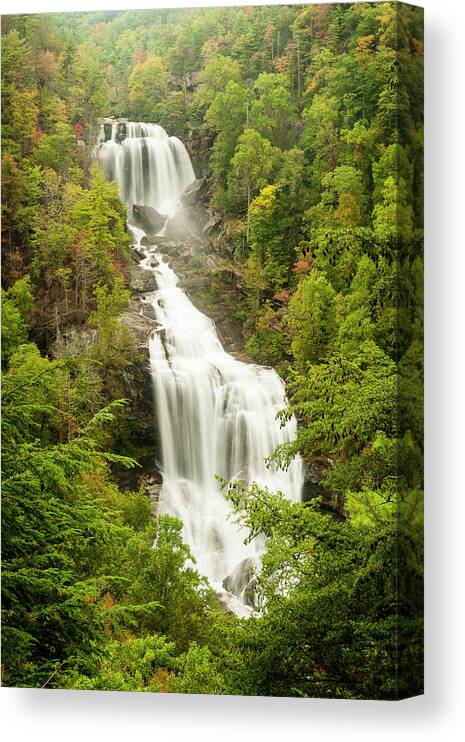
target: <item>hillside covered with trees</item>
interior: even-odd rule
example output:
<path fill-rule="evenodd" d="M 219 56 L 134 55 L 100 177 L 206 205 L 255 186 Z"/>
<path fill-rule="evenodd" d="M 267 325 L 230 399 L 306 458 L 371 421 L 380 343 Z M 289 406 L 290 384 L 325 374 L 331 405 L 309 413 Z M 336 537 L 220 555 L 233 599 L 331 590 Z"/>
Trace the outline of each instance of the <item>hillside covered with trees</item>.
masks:
<path fill-rule="evenodd" d="M 423 435 L 422 400 L 423 16 L 420 8 L 385 2 L 9 16 L 2 17 L 2 563 L 2 661 L 5 686 L 317 697 L 395 699 L 422 693 L 422 503 Z M 137 467 L 143 451 L 126 416 L 126 378 L 132 373 L 138 352 L 120 316 L 128 301 L 129 238 L 125 225 L 127 214 L 116 184 L 106 180 L 94 156 L 100 120 L 108 116 L 158 123 L 187 143 L 198 173 L 206 176 L 209 204 L 217 216 L 214 246 L 239 274 L 245 297 L 235 319 L 241 325 L 246 352 L 258 363 L 275 367 L 285 381 L 289 404 L 282 417 L 295 414 L 299 423 L 297 440 L 279 447 L 271 458 L 285 468 L 296 454 L 323 472 L 321 495 L 293 505 L 280 494 L 240 483 L 223 488 L 239 521 L 268 539 L 259 586 L 264 611 L 245 620 L 225 612 L 207 581 L 191 565 L 180 521 L 167 515 L 153 517 L 144 491 L 121 491 L 117 472 Z"/>

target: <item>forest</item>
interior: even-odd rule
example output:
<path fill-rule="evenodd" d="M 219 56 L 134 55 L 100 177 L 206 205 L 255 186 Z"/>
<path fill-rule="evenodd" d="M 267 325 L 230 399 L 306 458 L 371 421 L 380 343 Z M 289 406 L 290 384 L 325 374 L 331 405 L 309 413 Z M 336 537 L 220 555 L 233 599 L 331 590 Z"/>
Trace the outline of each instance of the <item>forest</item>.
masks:
<path fill-rule="evenodd" d="M 394 2 L 153 10 L 2 16 L 2 673 L 5 686 L 71 689 L 395 700 L 423 693 L 423 10 Z M 129 301 L 130 238 L 126 226 L 127 212 L 116 183 L 106 179 L 94 155 L 101 121 L 108 116 L 157 123 L 187 144 L 198 176 L 204 175 L 209 206 L 216 215 L 214 248 L 238 274 L 244 297 L 233 319 L 241 326 L 244 350 L 258 364 L 275 368 L 285 382 L 288 406 L 279 413 L 283 422 L 294 414 L 298 421 L 297 437 L 273 451 L 271 463 L 285 469 L 296 456 L 322 471 L 321 493 L 296 503 L 253 482 L 224 482 L 224 493 L 238 522 L 267 541 L 257 587 L 264 608 L 245 619 L 225 610 L 207 579 L 195 568 L 178 519 L 165 513 L 153 517 L 146 493 L 121 486 L 122 472 L 135 472 L 148 452 L 128 414 L 128 382 L 142 359 L 121 316 Z"/>

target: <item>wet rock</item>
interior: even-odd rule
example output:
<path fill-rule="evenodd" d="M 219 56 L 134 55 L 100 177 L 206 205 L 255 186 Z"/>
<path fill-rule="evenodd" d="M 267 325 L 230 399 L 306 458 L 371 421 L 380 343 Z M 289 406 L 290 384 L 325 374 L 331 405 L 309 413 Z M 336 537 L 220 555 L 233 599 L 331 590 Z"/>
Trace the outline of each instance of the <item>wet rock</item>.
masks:
<path fill-rule="evenodd" d="M 152 246 L 157 243 L 157 239 L 158 239 L 156 235 L 147 235 L 147 234 L 142 237 L 140 244 L 143 246 Z"/>
<path fill-rule="evenodd" d="M 222 219 L 221 214 L 215 213 L 210 217 L 206 223 L 203 228 L 203 233 L 208 233 L 218 227 L 221 223 Z"/>
<path fill-rule="evenodd" d="M 139 298 L 133 298 L 129 303 L 127 308 L 120 316 L 121 320 L 126 324 L 134 341 L 135 347 L 145 356 L 148 362 L 148 354 L 149 340 L 152 333 L 158 329 L 159 325 L 153 318 L 148 316 L 148 312 L 152 309 L 151 305 L 146 302 L 142 302 Z M 147 315 L 144 309 L 147 308 Z"/>
<path fill-rule="evenodd" d="M 199 276 L 197 277 L 185 278 L 181 280 L 177 284 L 179 288 L 186 289 L 199 288 L 210 285 L 211 281 L 208 277 L 204 276 Z"/>
<path fill-rule="evenodd" d="M 123 118 L 123 120 L 119 120 L 116 129 L 116 141 L 120 144 L 126 137 L 127 131 L 126 122 Z"/>
<path fill-rule="evenodd" d="M 243 306 L 243 294 L 238 286 L 240 275 L 231 262 L 215 253 L 211 254 L 211 245 L 180 241 L 175 243 L 177 252 L 171 249 L 173 241 L 166 241 L 163 247 L 157 247 L 158 251 L 163 252 L 163 259 L 175 272 L 179 279 L 178 286 L 184 290 L 196 307 L 214 322 L 220 339 L 225 349 L 239 359 L 249 363 L 253 360 L 245 353 L 241 322 L 236 318 Z"/>
<path fill-rule="evenodd" d="M 105 141 L 107 141 L 111 139 L 113 120 L 108 118 L 107 118 L 103 120 L 104 137 Z"/>
<path fill-rule="evenodd" d="M 307 501 L 323 495 L 327 493 L 327 491 L 322 484 L 322 480 L 329 464 L 324 460 L 306 460 L 304 463 L 304 481 L 302 495 L 302 500 Z"/>
<path fill-rule="evenodd" d="M 205 197 L 205 190 L 206 178 L 201 178 L 195 180 L 186 187 L 181 197 L 181 203 L 186 207 L 190 207 L 196 205 L 199 201 Z"/>
<path fill-rule="evenodd" d="M 164 236 L 156 236 L 153 243 L 150 243 L 149 253 L 156 253 L 164 255 L 178 256 L 184 252 L 187 244 L 184 240 L 174 239 Z"/>
<path fill-rule="evenodd" d="M 184 243 L 177 243 L 173 242 L 168 244 L 160 246 L 159 250 L 163 255 L 167 255 L 173 257 L 180 257 L 184 253 L 185 249 Z"/>
<path fill-rule="evenodd" d="M 134 204 L 132 208 L 132 217 L 136 226 L 145 231 L 149 235 L 153 235 L 162 229 L 167 219 L 165 215 L 160 214 L 156 209 L 148 206 Z"/>
<path fill-rule="evenodd" d="M 188 136 L 185 142 L 186 147 L 188 151 L 196 173 L 201 174 L 201 176 L 209 178 L 211 171 L 209 163 L 210 155 L 214 140 L 214 135 L 205 135 L 205 132 L 201 132 L 198 127 L 193 127 L 189 132 Z"/>
<path fill-rule="evenodd" d="M 209 214 L 205 207 L 202 203 L 198 203 L 193 206 L 189 208 L 189 218 L 199 232 L 202 234 L 205 226 L 209 220 Z"/>
<path fill-rule="evenodd" d="M 151 505 L 151 511 L 152 515 L 156 515 L 160 499 L 162 484 L 159 473 L 153 471 L 144 474 L 138 477 L 138 485 L 143 488 L 144 494 L 146 494 L 150 501 Z"/>
<path fill-rule="evenodd" d="M 170 239 L 182 238 L 186 238 L 192 234 L 192 227 L 189 223 L 188 216 L 188 209 L 182 209 L 169 219 L 166 225 L 165 236 Z"/>
<path fill-rule="evenodd" d="M 148 490 L 153 487 L 161 485 L 162 481 L 162 476 L 158 468 L 154 451 L 147 454 L 137 457 L 139 466 L 131 469 L 127 469 L 116 466 L 114 470 L 116 474 L 119 488 L 123 491 L 139 491 L 142 487 L 144 492 L 149 494 Z"/>
<path fill-rule="evenodd" d="M 116 125 L 115 137 L 116 143 L 121 143 L 126 137 L 126 119 L 116 119 L 109 117 L 99 120 L 103 123 L 104 135 L 104 140 L 107 141 L 111 139 L 112 135 L 113 125 Z"/>
<path fill-rule="evenodd" d="M 240 562 L 230 574 L 223 580 L 222 585 L 225 590 L 241 598 L 246 604 L 253 608 L 258 608 L 256 591 L 257 585 L 257 579 L 255 573 L 256 562 L 250 558 L 246 558 Z"/>
<path fill-rule="evenodd" d="M 137 293 L 146 293 L 154 291 L 157 289 L 157 285 L 156 278 L 153 272 L 149 270 L 146 270 L 138 266 L 134 266 L 130 268 L 129 275 L 129 284 L 132 290 Z"/>
<path fill-rule="evenodd" d="M 146 318 L 157 321 L 156 320 L 156 314 L 153 305 L 145 301 L 142 305 L 142 315 Z"/>
<path fill-rule="evenodd" d="M 135 262 L 140 263 L 146 256 L 143 250 L 136 246 L 131 246 L 131 256 Z"/>

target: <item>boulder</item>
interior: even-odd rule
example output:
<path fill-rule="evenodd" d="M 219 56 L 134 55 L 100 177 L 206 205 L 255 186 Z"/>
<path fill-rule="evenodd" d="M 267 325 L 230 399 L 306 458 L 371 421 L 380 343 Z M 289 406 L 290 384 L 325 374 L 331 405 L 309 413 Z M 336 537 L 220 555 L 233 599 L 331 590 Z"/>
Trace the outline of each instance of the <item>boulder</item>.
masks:
<path fill-rule="evenodd" d="M 177 286 L 183 289 L 202 288 L 211 285 L 211 279 L 206 276 L 200 276 L 196 277 L 186 278 L 179 280 Z"/>
<path fill-rule="evenodd" d="M 146 318 L 150 319 L 151 320 L 156 320 L 156 317 L 155 310 L 152 304 L 148 303 L 149 302 L 144 302 L 142 305 L 142 315 Z"/>
<path fill-rule="evenodd" d="M 140 263 L 146 256 L 143 250 L 136 246 L 131 246 L 131 257 L 138 263 Z"/>
<path fill-rule="evenodd" d="M 62 332 L 57 335 L 55 342 L 51 344 L 51 351 L 56 358 L 60 358 L 75 355 L 77 356 L 86 353 L 89 349 L 97 340 L 97 330 L 86 326 L 76 325 L 72 324 L 63 328 Z"/>
<path fill-rule="evenodd" d="M 112 138 L 112 133 L 113 125 L 117 124 L 116 125 L 116 134 L 115 138 L 117 143 L 121 143 L 126 137 L 126 120 L 124 119 L 115 120 L 114 118 L 103 118 L 104 138 L 106 142 Z"/>
<path fill-rule="evenodd" d="M 145 270 L 137 265 L 130 268 L 129 275 L 129 285 L 132 290 L 137 293 L 145 293 L 155 291 L 157 288 L 156 278 L 153 272 L 149 270 Z"/>
<path fill-rule="evenodd" d="M 142 474 L 138 478 L 139 489 L 141 486 L 145 495 L 149 498 L 151 505 L 151 512 L 154 517 L 156 515 L 161 495 L 162 483 L 160 475 L 158 471 L 153 471 Z"/>
<path fill-rule="evenodd" d="M 112 131 L 113 120 L 111 119 L 106 118 L 103 122 L 104 138 L 105 142 L 111 139 Z"/>
<path fill-rule="evenodd" d="M 142 237 L 140 244 L 142 246 L 151 246 L 155 245 L 157 241 L 157 237 L 154 235 L 147 234 Z"/>
<path fill-rule="evenodd" d="M 173 257 L 177 257 L 181 255 L 185 248 L 183 242 L 179 243 L 173 241 L 160 246 L 159 251 L 161 254 L 166 255 Z"/>
<path fill-rule="evenodd" d="M 201 198 L 204 194 L 204 186 L 206 181 L 205 178 L 195 179 L 191 184 L 187 185 L 181 197 L 181 203 L 185 206 L 189 207 L 195 205 Z"/>
<path fill-rule="evenodd" d="M 256 590 L 257 586 L 257 579 L 254 571 L 257 565 L 256 561 L 250 558 L 244 558 L 222 582 L 222 587 L 227 591 L 241 598 L 245 604 L 254 609 L 258 607 Z"/>
<path fill-rule="evenodd" d="M 159 447 L 159 440 L 149 439 L 148 443 L 152 450 L 149 455 L 137 457 L 140 467 L 136 467 L 132 469 L 123 469 L 114 464 L 113 470 L 116 475 L 119 487 L 123 491 L 138 491 L 142 488 L 143 492 L 150 500 L 153 506 L 152 513 L 155 506 L 160 501 L 160 493 L 162 482 L 162 477 L 157 465 L 155 458 L 155 450 L 153 447 L 154 442 Z M 150 419 L 150 424 L 154 429 L 153 418 L 153 414 Z M 151 395 L 149 395 L 149 402 L 151 399 Z"/>
<path fill-rule="evenodd" d="M 162 229 L 167 219 L 165 215 L 160 214 L 156 209 L 148 206 L 134 204 L 132 208 L 132 217 L 136 226 L 144 231 L 149 235 L 154 235 Z"/>
<path fill-rule="evenodd" d="M 136 348 L 148 357 L 149 340 L 152 333 L 159 328 L 158 323 L 144 312 L 144 307 L 151 307 L 148 303 L 142 302 L 140 298 L 134 296 L 130 301 L 124 312 L 120 315 L 121 319 L 128 328 L 133 339 Z"/>
<path fill-rule="evenodd" d="M 189 208 L 189 217 L 191 221 L 195 226 L 199 233 L 202 233 L 206 224 L 209 220 L 209 215 L 204 205 L 200 202 Z"/>

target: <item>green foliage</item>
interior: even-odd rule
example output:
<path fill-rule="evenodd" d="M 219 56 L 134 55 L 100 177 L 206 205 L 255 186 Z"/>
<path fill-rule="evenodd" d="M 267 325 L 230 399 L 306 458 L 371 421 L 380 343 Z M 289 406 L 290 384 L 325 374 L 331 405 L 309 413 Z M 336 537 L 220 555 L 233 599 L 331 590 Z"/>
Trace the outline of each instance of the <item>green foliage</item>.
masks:
<path fill-rule="evenodd" d="M 398 235 L 407 240 L 412 238 L 413 221 L 412 207 L 405 204 L 406 198 L 405 191 L 401 182 L 397 183 L 393 176 L 389 176 L 384 182 L 382 192 L 382 202 L 375 205 L 373 216 L 373 224 L 376 236 L 380 238 L 395 239 Z"/>
<path fill-rule="evenodd" d="M 302 146 L 315 160 L 315 164 L 320 171 L 332 170 L 337 161 L 338 150 L 337 133 L 335 125 L 338 119 L 338 105 L 335 97 L 328 98 L 318 94 L 313 97 L 311 106 L 303 111 L 303 118 L 305 122 L 305 128 L 301 140 Z"/>
<path fill-rule="evenodd" d="M 8 362 L 11 356 L 18 346 L 27 342 L 29 329 L 29 318 L 33 303 L 33 297 L 31 291 L 31 283 L 28 275 L 17 281 L 8 291 L 2 291 L 2 325 L 1 329 L 2 337 L 2 363 Z"/>
<path fill-rule="evenodd" d="M 360 524 L 355 519 L 341 524 L 308 504 L 291 504 L 280 495 L 273 495 L 254 486 L 248 487 L 236 483 L 227 495 L 236 509 L 239 519 L 253 532 L 267 535 L 267 550 L 260 579 L 260 587 L 266 600 L 266 611 L 262 617 L 249 621 L 240 634 L 239 643 L 261 659 L 252 668 L 239 668 L 240 682 L 246 685 L 252 675 L 254 692 L 260 695 L 293 695 L 308 697 L 376 698 L 393 699 L 421 691 L 421 636 L 418 616 L 422 607 L 422 570 L 421 523 L 397 519 L 396 509 L 380 502 L 381 514 Z"/>
<path fill-rule="evenodd" d="M 179 658 L 179 674 L 172 680 L 171 685 L 173 692 L 195 694 L 219 694 L 223 692 L 224 683 L 220 673 L 209 649 L 207 646 L 202 647 L 198 646 L 196 642 L 191 642 L 188 651 Z"/>
<path fill-rule="evenodd" d="M 379 430 L 383 430 L 390 435 L 395 435 L 397 427 L 396 380 L 396 364 L 371 341 L 365 341 L 355 352 L 345 355 L 335 352 L 326 358 L 324 363 L 309 365 L 305 371 L 295 374 L 290 382 L 291 408 L 305 423 L 299 430 L 296 443 L 285 444 L 281 449 L 293 455 L 298 449 L 308 456 L 322 454 L 340 458 L 342 462 L 357 455 L 368 445 Z"/>
<path fill-rule="evenodd" d="M 86 244 L 88 248 L 108 253 L 126 245 L 128 241 L 125 229 L 126 210 L 119 197 L 116 185 L 106 181 L 100 169 L 95 169 L 92 174 L 91 188 L 82 193 L 82 197 L 77 199 L 71 210 L 71 219 L 73 226 L 85 233 Z"/>
<path fill-rule="evenodd" d="M 160 113 L 160 104 L 167 91 L 168 81 L 168 72 L 161 58 L 156 55 L 151 55 L 143 62 L 135 67 L 129 79 L 129 94 L 128 98 L 131 112 L 131 114 L 136 120 L 157 121 Z"/>
<path fill-rule="evenodd" d="M 110 479 L 109 462 L 133 467 L 134 461 L 105 451 L 101 446 L 121 402 L 99 411 L 87 424 L 73 432 L 65 425 L 70 414 L 65 391 L 72 382 L 67 363 L 42 359 L 35 346 L 22 346 L 12 358 L 3 383 L 3 506 L 2 510 L 3 556 L 3 654 L 6 685 L 57 685 L 66 666 L 74 679 L 76 672 L 93 673 L 96 643 L 104 647 L 108 636 L 122 637 L 127 631 L 164 632 L 183 650 L 192 638 L 202 636 L 209 593 L 198 575 L 184 564 L 190 555 L 180 536 L 182 524 L 168 516 L 161 516 L 151 526 L 148 502 L 143 506 L 140 493 L 120 493 Z M 125 653 L 131 657 L 131 645 Z"/>
<path fill-rule="evenodd" d="M 27 260 L 32 228 L 39 197 L 41 173 L 27 158 L 18 163 L 12 155 L 7 152 L 2 159 L 2 212 L 1 229 L 2 251 L 2 277 L 4 285 L 10 286 L 24 274 L 24 265 Z"/>
<path fill-rule="evenodd" d="M 123 392 L 121 385 L 121 375 L 130 364 L 133 356 L 133 342 L 128 327 L 120 320 L 119 315 L 127 304 L 130 296 L 129 291 L 124 289 L 122 276 L 116 275 L 112 288 L 105 284 L 97 286 L 94 292 L 96 308 L 89 316 L 89 323 L 97 328 L 97 336 L 91 350 L 92 356 L 103 369 L 105 386 L 114 393 Z"/>
<path fill-rule="evenodd" d="M 73 674 L 64 676 L 65 687 L 82 690 L 114 690 L 156 692 L 165 692 L 169 690 L 169 672 L 175 665 L 174 645 L 166 641 L 163 636 L 151 635 L 136 639 L 130 639 L 124 642 L 115 640 L 108 642 L 105 647 L 105 652 L 98 659 L 96 674 L 90 676 Z"/>
<path fill-rule="evenodd" d="M 61 174 L 65 174 L 68 170 L 72 162 L 74 142 L 74 134 L 70 125 L 63 122 L 58 122 L 55 127 L 54 133 L 45 135 L 41 138 L 35 153 L 35 160 L 42 168 L 56 168 Z"/>
<path fill-rule="evenodd" d="M 212 149 L 211 164 L 217 185 L 216 202 L 221 205 L 224 191 L 226 186 L 229 164 L 234 154 L 237 142 L 246 121 L 247 111 L 247 91 L 243 85 L 234 81 L 229 81 L 224 91 L 217 94 L 205 114 L 205 126 L 218 133 Z"/>
<path fill-rule="evenodd" d="M 273 291 L 288 285 L 291 271 L 295 256 L 292 242 L 288 243 L 294 223 L 293 216 L 290 212 L 286 192 L 271 184 L 261 189 L 260 193 L 250 204 L 248 212 L 250 233 L 249 238 L 251 254 L 261 266 L 263 277 L 268 287 Z"/>
<path fill-rule="evenodd" d="M 107 81 L 102 64 L 103 60 L 95 54 L 95 45 L 89 44 L 88 40 L 84 38 L 74 51 L 70 84 L 67 98 L 70 120 L 77 123 L 84 129 L 88 128 L 90 134 L 98 118 L 104 116 L 108 109 L 111 93 L 110 87 Z"/>
<path fill-rule="evenodd" d="M 107 182 L 100 170 L 96 169 L 91 172 L 89 187 L 84 188 L 66 180 L 52 169 L 44 171 L 41 185 L 40 204 L 36 211 L 34 223 L 35 228 L 31 241 L 34 247 L 34 254 L 31 267 L 33 275 L 39 285 L 39 290 L 47 291 L 48 303 L 39 307 L 43 324 L 55 321 L 58 314 L 65 325 L 72 320 L 85 320 L 94 303 L 93 287 L 98 283 L 107 287 L 109 292 L 122 280 L 120 273 L 126 260 L 128 239 L 125 226 L 126 208 L 119 198 L 116 184 Z"/>
<path fill-rule="evenodd" d="M 211 57 L 202 69 L 200 82 L 196 96 L 196 104 L 202 108 L 210 107 L 217 95 L 223 92 L 230 81 L 240 83 L 241 79 L 241 74 L 240 67 L 237 61 L 221 54 L 217 54 Z M 214 111 L 218 111 L 218 102 L 215 108 L 210 113 L 210 119 L 212 123 L 215 118 Z"/>
<path fill-rule="evenodd" d="M 284 359 L 285 353 L 285 342 L 283 336 L 280 320 L 277 314 L 272 308 L 269 303 L 266 303 L 260 308 L 258 320 L 256 320 L 256 333 L 251 335 L 246 344 L 246 351 L 251 354 L 255 360 L 262 364 L 276 366 Z"/>
<path fill-rule="evenodd" d="M 3 598 L 2 602 L 4 634 L 2 643 L 6 683 L 14 685 L 38 685 L 46 680 L 57 661 L 66 661 L 77 651 L 90 652 L 89 640 L 98 629 L 92 607 L 87 607 L 85 596 L 92 587 L 84 576 L 83 570 L 90 545 L 105 525 L 105 518 L 91 502 L 91 493 L 83 487 L 81 475 L 105 464 L 105 458 L 98 453 L 93 439 L 84 432 L 66 443 L 59 443 L 62 414 L 60 402 L 64 379 L 60 365 L 41 358 L 35 346 L 22 346 L 12 358 L 3 384 L 3 505 L 2 510 Z"/>
<path fill-rule="evenodd" d="M 248 209 L 253 196 L 268 183 L 274 169 L 277 152 L 270 142 L 253 129 L 248 129 L 239 137 L 233 157 L 230 164 L 230 174 L 228 180 L 228 200 L 240 213 Z"/>
<path fill-rule="evenodd" d="M 379 258 L 377 264 L 365 254 L 357 263 L 357 269 L 341 309 L 341 321 L 339 331 L 339 337 L 343 348 L 355 350 L 364 339 L 375 339 L 381 348 L 394 355 L 398 341 L 397 333 L 398 313 L 397 308 L 398 302 L 397 267 L 384 258 Z"/>
<path fill-rule="evenodd" d="M 295 336 L 292 342 L 292 351 L 297 363 L 301 365 L 308 361 L 317 363 L 329 355 L 333 346 L 336 330 L 336 321 L 335 292 L 331 285 L 323 274 L 312 271 L 299 285 L 289 304 L 289 324 L 295 331 Z"/>
<path fill-rule="evenodd" d="M 282 74 L 263 73 L 256 79 L 255 88 L 258 97 L 252 104 L 250 115 L 253 128 L 272 142 L 275 146 L 284 147 L 289 140 L 289 124 L 298 115 L 289 88 L 289 82 L 286 76 Z"/>

